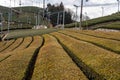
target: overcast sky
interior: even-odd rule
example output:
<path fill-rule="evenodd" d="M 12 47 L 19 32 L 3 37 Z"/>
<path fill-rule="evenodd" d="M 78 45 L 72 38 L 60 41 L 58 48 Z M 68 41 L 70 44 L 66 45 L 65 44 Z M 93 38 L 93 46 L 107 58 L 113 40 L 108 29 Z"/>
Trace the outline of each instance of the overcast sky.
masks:
<path fill-rule="evenodd" d="M 94 18 L 101 17 L 102 15 L 102 9 L 103 11 L 103 16 L 109 15 L 118 11 L 118 9 L 117 0 L 90 0 L 87 2 L 85 2 L 85 0 L 84 1 L 84 3 L 83 14 L 87 13 L 87 14 L 90 18 Z M 80 5 L 81 0 L 46 0 L 46 4 L 48 3 L 57 4 L 55 3 L 60 3 L 62 1 L 66 8 L 69 8 L 75 12 L 76 10 L 76 8 L 72 5 L 76 4 L 74 5 Z M 21 0 L 22 5 L 23 6 L 27 6 L 25 5 L 29 6 L 31 5 L 38 6 L 42 7 L 43 0 Z M 10 6 L 14 7 L 15 6 L 19 6 L 19 2 L 20 0 L 11 0 L 11 6 L 10 4 L 10 0 L 0 0 L 0 5 L 6 6 L 10 7 Z M 79 15 L 80 9 L 79 7 L 78 11 L 78 15 Z M 15 3 L 13 2 L 15 1 Z"/>

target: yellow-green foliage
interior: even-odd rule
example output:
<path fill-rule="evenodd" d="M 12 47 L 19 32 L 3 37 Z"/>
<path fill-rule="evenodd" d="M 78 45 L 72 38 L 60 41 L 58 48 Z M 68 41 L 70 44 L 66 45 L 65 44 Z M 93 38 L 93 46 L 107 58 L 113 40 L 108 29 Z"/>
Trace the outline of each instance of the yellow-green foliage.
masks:
<path fill-rule="evenodd" d="M 108 39 L 98 38 L 91 36 L 81 34 L 69 31 L 61 31 L 61 32 L 75 37 L 79 39 L 91 42 L 104 47 L 105 48 L 109 49 L 116 52 L 120 53 L 120 41 L 110 40 Z"/>
<path fill-rule="evenodd" d="M 33 47 L 40 46 L 40 45 L 42 41 L 41 42 L 42 38 L 39 36 L 34 36 L 34 40 L 29 47 Z"/>
<path fill-rule="evenodd" d="M 19 50 L 24 49 L 29 45 L 32 40 L 32 37 L 27 37 L 25 38 L 24 39 L 24 40 L 22 44 L 16 49 L 14 50 Z"/>
<path fill-rule="evenodd" d="M 9 52 L 15 48 L 22 42 L 23 38 L 18 38 L 15 42 L 2 52 L 4 55 L 4 53 Z"/>
<path fill-rule="evenodd" d="M 14 43 L 9 47 L 2 52 L 0 54 L 0 61 L 7 57 L 7 56 L 12 55 L 12 54 L 11 50 L 14 49 L 18 44 L 19 46 L 19 44 L 22 40 L 22 38 L 18 38 L 15 42 L 16 43 Z M 6 48 L 5 46 L 3 49 Z M 25 43 L 26 43 L 26 42 L 25 41 Z"/>
<path fill-rule="evenodd" d="M 5 60 L 1 62 L 0 63 L 0 80 L 22 80 L 22 79 L 24 76 L 24 74 L 26 70 L 30 60 L 33 55 L 33 54 L 35 50 L 35 48 L 29 48 L 21 51 L 19 51 L 12 53 L 15 54 L 9 57 Z"/>
<path fill-rule="evenodd" d="M 0 41 L 0 48 L 1 46 L 2 45 L 4 44 L 2 43 L 4 42 Z"/>
<path fill-rule="evenodd" d="M 21 50 L 15 50 L 12 52 L 1 54 L 0 55 L 0 80 L 22 80 L 22 78 L 23 78 L 25 74 L 24 74 L 26 70 L 33 55 L 37 47 L 38 48 L 42 43 L 42 38 L 40 36 L 36 36 L 35 35 L 34 40 L 31 46 L 25 49 Z M 3 59 L 6 58 L 5 60 Z"/>
<path fill-rule="evenodd" d="M 6 42 L 4 41 L 0 41 L 0 48 L 3 47 Z"/>
<path fill-rule="evenodd" d="M 86 30 L 82 31 L 78 30 L 77 31 L 73 30 L 70 31 L 72 31 L 85 34 L 96 36 L 100 37 L 113 39 L 120 40 L 120 32 L 115 32 L 109 31 L 111 32 L 105 31 L 100 31 Z"/>
<path fill-rule="evenodd" d="M 19 45 L 20 42 L 22 41 L 22 38 L 17 39 L 13 44 L 11 44 L 13 42 L 10 40 L 11 42 L 9 42 L 9 44 L 6 45 L 6 47 L 3 47 L 3 49 L 5 49 L 5 50 L 0 53 L 0 61 L 6 58 L 7 56 L 11 55 L 11 50 L 14 49 L 17 45 Z M 8 48 L 6 48 L 8 45 L 11 44 Z M 7 43 L 8 43 L 8 42 Z M 6 49 L 5 48 L 6 48 Z"/>
<path fill-rule="evenodd" d="M 6 48 L 10 45 L 13 45 L 11 44 L 15 41 L 13 40 L 9 40 L 11 41 L 7 41 L 7 43 L 3 46 L 0 48 L 0 52 L 1 51 Z"/>
<path fill-rule="evenodd" d="M 101 48 L 96 46 L 89 43 L 78 40 L 75 39 L 70 37 L 56 32 L 57 33 L 51 33 L 54 35 L 69 49 L 80 59 L 87 65 L 91 68 L 96 72 L 101 75 L 107 80 L 120 80 L 120 55 L 118 54 L 116 54 Z M 82 37 L 81 35 L 80 37 Z"/>
<path fill-rule="evenodd" d="M 73 62 L 67 54 L 60 45 L 55 38 L 49 35 L 44 35 L 45 40 L 45 44 L 44 45 L 41 49 L 38 55 L 38 56 L 35 66 L 34 72 L 32 78 L 32 80 L 88 80 L 75 64 Z"/>
<path fill-rule="evenodd" d="M 19 49 L 21 48 L 23 49 L 27 46 L 22 46 L 22 44 L 21 44 L 20 48 L 18 46 L 18 49 L 16 49 L 12 52 L 13 51 L 10 51 L 6 53 L 1 52 L 0 55 L 0 60 L 4 59 L 6 56 L 13 55 L 17 50 L 19 53 Z M 39 47 L 42 43 L 42 38 L 39 36 L 34 36 L 34 40 L 31 46 L 29 46 L 34 48 L 35 46 L 35 48 Z M 26 40 L 24 40 L 23 44 L 29 43 L 28 42 L 29 40 L 28 39 L 31 39 L 29 38 Z M 20 39 L 21 39 L 21 38 L 20 37 Z M 14 48 L 14 45 L 13 46 Z M 7 50 L 6 49 L 6 51 L 7 51 Z"/>

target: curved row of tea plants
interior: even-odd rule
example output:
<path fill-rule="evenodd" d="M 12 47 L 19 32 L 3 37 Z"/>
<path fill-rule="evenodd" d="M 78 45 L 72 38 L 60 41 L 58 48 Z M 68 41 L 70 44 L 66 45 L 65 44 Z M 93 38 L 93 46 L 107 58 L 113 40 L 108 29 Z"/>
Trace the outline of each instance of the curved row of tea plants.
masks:
<path fill-rule="evenodd" d="M 32 78 L 32 80 L 65 80 L 63 79 L 70 80 L 88 80 L 84 74 L 80 70 L 70 58 L 64 50 L 60 45 L 55 38 L 49 35 L 44 35 L 45 42 L 38 55 L 37 61 L 36 62 L 34 72 Z"/>
<path fill-rule="evenodd" d="M 81 61 L 91 68 L 90 71 L 88 68 L 86 72 L 91 76 L 94 76 L 94 80 L 119 80 L 120 78 L 120 68 L 119 70 L 120 62 L 120 55 L 106 50 L 96 46 L 90 43 L 85 42 L 80 40 L 75 39 L 66 35 L 59 33 L 55 32 L 57 33 L 52 33 L 52 35 L 56 36 L 63 45 L 64 43 L 64 47 L 65 45 L 69 51 L 70 50 L 73 54 L 73 57 L 77 57 L 75 58 L 78 64 L 82 62 Z M 87 68 L 87 67 L 81 64 L 81 65 L 83 68 Z M 100 74 L 99 75 L 99 76 L 95 74 Z M 97 73 L 95 73 L 92 73 L 95 71 L 95 72 Z M 98 77 L 101 76 L 103 77 L 101 78 L 102 77 Z"/>
<path fill-rule="evenodd" d="M 7 59 L 6 59 L 2 61 L 0 61 L 0 79 L 3 80 L 20 80 L 24 79 L 24 78 L 27 74 L 27 70 L 30 65 L 31 61 L 31 60 L 36 53 L 36 49 L 41 45 L 43 40 L 42 39 L 40 36 L 35 36 L 33 41 L 28 48 L 25 47 L 32 41 L 27 39 L 27 41 L 25 37 L 25 39 L 21 45 L 18 47 L 22 46 L 21 47 L 22 50 L 17 50 L 17 47 L 16 50 L 10 52 L 4 53 L 0 53 L 0 57 L 2 57 L 6 55 L 7 56 L 8 54 L 8 59 L 6 56 Z M 13 43 L 14 45 L 18 43 L 15 43 L 17 42 Z M 29 40 L 29 43 L 28 42 Z"/>
<path fill-rule="evenodd" d="M 32 44 L 30 43 L 31 42 L 31 37 L 26 37 L 26 38 L 24 38 L 24 41 L 22 40 L 22 38 L 19 38 L 11 45 L 7 48 L 4 47 L 5 45 L 1 47 L 4 48 L 4 51 L 3 51 L 0 53 L 0 61 L 2 61 L 5 60 L 6 58 L 8 58 L 8 55 L 10 57 L 12 54 L 11 55 L 12 51 L 22 50 L 25 49 L 29 44 Z M 0 42 L 4 44 L 5 42 L 7 43 L 13 40 L 10 40 L 10 41 L 3 41 L 3 42 Z M 17 46 L 19 45 L 19 47 L 16 48 L 16 49 L 14 49 Z M 12 50 L 13 48 L 14 50 Z M 20 41 L 20 42 L 19 42 Z M 22 41 L 23 41 L 23 42 Z M 22 43 L 21 42 L 22 42 Z"/>
<path fill-rule="evenodd" d="M 100 31 L 86 30 L 83 31 L 79 30 L 67 30 L 70 31 L 75 32 L 87 35 L 96 37 L 101 38 L 109 39 L 114 40 L 120 41 L 120 37 L 118 36 L 120 36 L 120 32 L 115 32 L 109 31 L 111 32 L 107 31 Z"/>
<path fill-rule="evenodd" d="M 77 32 L 65 31 L 60 31 L 60 32 L 71 36 L 77 39 L 81 40 L 94 44 L 103 48 L 114 52 L 120 54 L 120 41 L 118 41 L 107 39 L 99 38 L 95 37 L 82 34 L 76 33 Z"/>

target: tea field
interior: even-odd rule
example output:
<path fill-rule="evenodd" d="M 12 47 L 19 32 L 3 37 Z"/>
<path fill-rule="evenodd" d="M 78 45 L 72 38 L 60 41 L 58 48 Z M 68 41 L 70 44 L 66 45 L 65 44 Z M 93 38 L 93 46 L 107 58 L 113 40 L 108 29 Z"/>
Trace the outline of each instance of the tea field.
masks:
<path fill-rule="evenodd" d="M 0 80 L 120 80 L 120 32 L 106 32 L 102 31 L 82 30 L 76 30 L 70 29 L 60 30 L 56 30 L 50 29 L 52 30 L 33 31 L 35 30 L 18 31 L 14 31 L 9 33 L 5 41 L 1 41 L 0 44 Z"/>

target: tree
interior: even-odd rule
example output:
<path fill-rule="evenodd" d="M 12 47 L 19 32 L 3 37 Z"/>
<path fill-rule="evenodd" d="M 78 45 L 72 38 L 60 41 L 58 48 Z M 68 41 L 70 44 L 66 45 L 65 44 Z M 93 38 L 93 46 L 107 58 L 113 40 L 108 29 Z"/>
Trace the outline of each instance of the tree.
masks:
<path fill-rule="evenodd" d="M 59 10 L 64 10 L 64 6 L 62 2 L 61 1 L 59 8 L 61 9 Z"/>
<path fill-rule="evenodd" d="M 57 18 L 59 17 L 59 23 L 62 24 L 63 24 L 63 11 L 65 11 L 65 24 L 67 24 L 73 22 L 72 17 L 72 15 L 70 11 L 66 11 L 62 2 L 60 4 L 56 5 L 53 4 L 52 6 L 49 2 L 47 5 L 47 10 L 48 12 L 46 14 L 49 12 L 50 14 L 50 20 L 53 25 L 54 26 L 58 25 L 57 24 L 58 19 Z M 58 14 L 58 12 L 59 12 L 59 13 Z M 59 16 L 58 16 L 58 15 L 59 15 Z"/>

